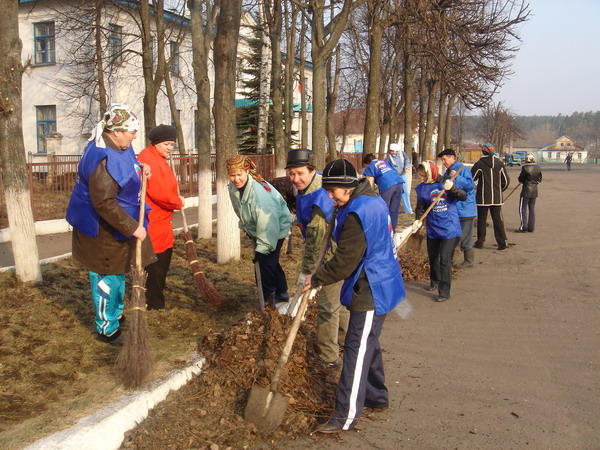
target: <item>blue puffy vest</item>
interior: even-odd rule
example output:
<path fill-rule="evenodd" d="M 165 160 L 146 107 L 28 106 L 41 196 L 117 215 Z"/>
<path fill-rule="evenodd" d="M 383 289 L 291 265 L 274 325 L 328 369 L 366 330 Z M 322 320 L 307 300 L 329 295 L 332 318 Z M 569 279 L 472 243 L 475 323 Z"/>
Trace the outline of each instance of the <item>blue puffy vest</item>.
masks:
<path fill-rule="evenodd" d="M 427 236 L 432 239 L 448 239 L 461 236 L 462 232 L 456 205 L 458 203 L 457 199 L 446 192 L 436 204 L 427 216 L 426 221 Z M 421 183 L 416 187 L 417 199 L 427 208 L 443 189 L 443 183 Z"/>
<path fill-rule="evenodd" d="M 388 313 L 398 304 L 405 299 L 405 291 L 401 271 L 393 241 L 393 232 L 387 205 L 380 197 L 358 196 L 350 201 L 347 205 L 341 207 L 337 217 L 333 236 L 337 240 L 348 214 L 352 212 L 358 215 L 363 229 L 367 244 L 366 252 L 358 266 L 349 277 L 345 279 L 342 288 L 340 302 L 346 306 L 350 306 L 352 295 L 352 290 L 364 267 L 373 297 L 376 315 L 380 315 Z"/>
<path fill-rule="evenodd" d="M 467 199 L 456 203 L 459 218 L 473 218 L 477 216 L 477 209 L 475 193 L 475 184 L 469 167 L 464 167 L 454 181 L 458 188 L 465 191 L 467 195 Z M 463 164 L 463 163 L 457 161 L 446 171 L 445 176 L 449 178 L 451 170 L 458 171 Z"/>
<path fill-rule="evenodd" d="M 332 213 L 334 208 L 332 200 L 326 190 L 321 187 L 310 193 L 305 195 L 298 195 L 296 201 L 296 218 L 301 230 L 303 237 L 306 238 L 306 228 L 312 219 L 313 213 L 313 206 L 318 206 L 324 214 L 328 223 L 331 219 Z"/>
<path fill-rule="evenodd" d="M 137 221 L 139 215 L 141 180 L 141 168 L 131 145 L 127 150 L 120 151 L 109 147 L 103 148 L 97 147 L 93 140 L 87 146 L 78 165 L 78 178 L 70 198 L 66 216 L 67 222 L 80 232 L 94 238 L 98 236 L 100 218 L 91 201 L 89 189 L 89 179 L 101 161 L 106 158 L 106 167 L 107 171 L 120 187 L 116 199 L 119 205 L 133 218 Z M 114 239 L 130 239 L 132 236 L 125 236 L 115 230 Z M 145 225 L 147 224 L 149 208 L 146 204 Z"/>
<path fill-rule="evenodd" d="M 391 187 L 398 184 L 404 183 L 404 181 L 388 161 L 374 160 L 363 170 L 363 175 L 373 177 L 379 189 L 379 193 L 382 194 Z"/>

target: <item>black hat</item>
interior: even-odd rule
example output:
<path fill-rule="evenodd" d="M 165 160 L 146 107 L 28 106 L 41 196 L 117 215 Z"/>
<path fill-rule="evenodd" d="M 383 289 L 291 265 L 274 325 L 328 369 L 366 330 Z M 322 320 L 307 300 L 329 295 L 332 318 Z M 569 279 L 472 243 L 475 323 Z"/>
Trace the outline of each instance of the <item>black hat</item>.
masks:
<path fill-rule="evenodd" d="M 286 169 L 307 166 L 314 169 L 315 167 L 315 159 L 314 152 L 310 150 L 304 149 L 295 149 L 289 151 L 287 157 L 287 162 L 285 168 Z"/>
<path fill-rule="evenodd" d="M 167 141 L 176 141 L 177 135 L 177 129 L 172 126 L 161 124 L 150 131 L 148 135 L 148 139 L 150 140 L 151 144 L 155 145 Z"/>
<path fill-rule="evenodd" d="M 327 164 L 323 170 L 322 179 L 322 188 L 333 188 L 337 187 L 342 188 L 355 188 L 358 184 L 358 177 L 357 172 L 353 165 L 347 159 L 336 159 Z"/>
<path fill-rule="evenodd" d="M 456 152 L 452 149 L 444 149 L 444 150 L 440 152 L 437 156 L 439 158 L 440 158 L 447 155 L 456 157 Z"/>

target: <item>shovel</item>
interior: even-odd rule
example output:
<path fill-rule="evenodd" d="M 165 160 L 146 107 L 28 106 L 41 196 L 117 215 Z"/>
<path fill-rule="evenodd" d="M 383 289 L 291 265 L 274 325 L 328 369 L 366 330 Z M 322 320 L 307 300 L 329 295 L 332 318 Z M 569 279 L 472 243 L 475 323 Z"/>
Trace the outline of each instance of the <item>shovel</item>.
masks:
<path fill-rule="evenodd" d="M 267 432 L 273 431 L 281 424 L 290 398 L 278 392 L 279 379 L 288 360 L 290 353 L 309 301 L 313 299 L 321 288 L 313 288 L 303 294 L 298 311 L 294 319 L 276 368 L 269 385 L 265 387 L 253 385 L 244 414 L 245 420 L 253 424 L 262 431 Z M 337 214 L 338 208 L 336 208 L 333 213 L 316 260 L 317 268 L 321 265 L 328 247 Z"/>

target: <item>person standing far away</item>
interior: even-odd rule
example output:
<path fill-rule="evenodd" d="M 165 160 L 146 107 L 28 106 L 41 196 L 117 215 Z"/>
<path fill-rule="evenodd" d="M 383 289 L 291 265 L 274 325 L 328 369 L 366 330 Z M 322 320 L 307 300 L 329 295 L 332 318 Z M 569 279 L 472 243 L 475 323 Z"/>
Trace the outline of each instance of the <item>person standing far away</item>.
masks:
<path fill-rule="evenodd" d="M 569 152 L 566 157 L 564 161 L 566 164 L 568 172 L 569 171 L 571 171 L 571 166 L 573 154 Z"/>
<path fill-rule="evenodd" d="M 412 151 L 412 168 L 413 174 L 416 174 L 416 170 L 419 163 L 419 154 L 413 146 Z"/>
<path fill-rule="evenodd" d="M 461 235 L 458 246 L 463 253 L 464 261 L 454 266 L 459 269 L 473 266 L 474 262 L 473 235 L 475 218 L 477 214 L 477 208 L 475 196 L 475 185 L 472 176 L 471 171 L 465 167 L 460 172 L 454 181 L 455 185 L 466 192 L 467 196 L 466 200 L 458 202 L 456 206 L 461 227 Z M 452 149 L 446 149 L 438 154 L 443 166 L 447 169 L 444 176 L 448 179 L 455 175 L 464 164 L 456 160 L 456 152 Z"/>
<path fill-rule="evenodd" d="M 388 155 L 386 156 L 385 161 L 389 162 L 400 176 L 404 182 L 402 198 L 403 208 L 405 214 L 413 214 L 413 210 L 410 203 L 410 193 L 412 178 L 411 165 L 411 161 L 407 154 L 402 149 L 400 144 L 396 143 L 391 143 L 389 147 Z"/>
<path fill-rule="evenodd" d="M 370 181 L 372 188 L 374 183 L 378 186 L 379 194 L 388 206 L 393 229 L 395 233 L 398 220 L 400 205 L 402 199 L 404 182 L 388 161 L 383 161 L 377 160 L 373 154 L 369 153 L 363 157 L 362 165 L 364 166 L 363 174 Z"/>
<path fill-rule="evenodd" d="M 231 201 L 235 212 L 239 219 L 239 227 L 255 242 L 254 259 L 258 264 L 261 281 L 259 288 L 262 292 L 265 303 L 270 302 L 273 306 L 280 302 L 287 302 L 289 298 L 287 280 L 279 260 L 282 245 L 291 227 L 292 217 L 285 201 L 278 191 L 258 174 L 254 162 L 246 156 L 237 155 L 227 159 L 226 164 L 230 181 L 228 187 Z"/>
<path fill-rule="evenodd" d="M 516 232 L 524 233 L 527 232 L 533 232 L 535 228 L 535 206 L 538 195 L 538 186 L 542 181 L 542 172 L 540 167 L 536 164 L 534 155 L 530 152 L 526 157 L 526 162 L 522 167 L 518 179 L 522 186 L 520 197 L 519 207 L 520 225 Z"/>
<path fill-rule="evenodd" d="M 339 207 L 333 234 L 337 247 L 332 258 L 319 267 L 312 276 L 307 276 L 305 290 L 328 285 L 344 280 L 341 293 L 340 303 L 350 310 L 350 318 L 344 346 L 343 361 L 333 412 L 326 422 L 318 426 L 315 431 L 322 433 L 338 433 L 352 429 L 360 418 L 363 406 L 379 410 L 388 409 L 389 402 L 384 373 L 382 353 L 379 338 L 386 315 L 405 299 L 405 289 L 395 248 L 387 205 L 375 192 L 366 178 L 359 180 L 356 170 L 346 159 L 337 159 L 324 166 L 322 183 L 335 205 Z"/>
<path fill-rule="evenodd" d="M 172 126 L 161 124 L 150 131 L 148 135 L 151 144 L 139 154 L 138 160 L 151 166 L 153 173 L 153 178 L 147 182 L 146 200 L 151 209 L 149 216 L 150 221 L 148 231 L 157 256 L 158 260 L 145 268 L 148 275 L 146 283 L 146 299 L 148 310 L 158 310 L 167 311 L 171 309 L 165 306 L 164 290 L 169 269 L 174 245 L 173 226 L 172 222 L 174 211 L 182 208 L 185 202 L 184 198 L 178 195 L 177 182 L 175 175 L 167 161 L 174 148 L 178 130 Z"/>
<path fill-rule="evenodd" d="M 297 189 L 296 206 L 296 218 L 302 234 L 305 240 L 304 251 L 297 285 L 300 290 L 304 288 L 306 277 L 313 272 L 317 263 L 316 259 L 331 219 L 334 208 L 333 201 L 326 190 L 322 188 L 322 175 L 316 171 L 314 152 L 300 148 L 288 151 L 286 167 L 290 180 Z M 323 287 L 317 298 L 317 354 L 327 369 L 339 369 L 339 360 L 340 349 L 343 348 L 349 317 L 349 311 L 339 303 L 342 286 L 341 281 Z M 334 242 L 326 254 L 325 260 L 330 260 L 335 249 Z"/>
<path fill-rule="evenodd" d="M 139 127 L 139 123 L 134 113 L 125 104 L 111 104 L 101 120 L 94 129 L 78 165 L 78 177 L 67 208 L 66 220 L 73 227 L 72 238 L 72 255 L 89 273 L 92 301 L 96 312 L 95 321 L 97 336 L 100 341 L 114 345 L 122 345 L 124 341 L 120 326 L 125 319 L 123 314 L 126 273 L 135 262 L 135 247 L 138 239 L 142 241 L 142 267 L 157 261 L 150 239 L 146 239 L 149 208 L 147 204 L 144 225 L 139 224 L 140 195 L 142 171 L 150 178 L 150 165 L 141 166 L 136 157 L 131 144 Z"/>
<path fill-rule="evenodd" d="M 510 181 L 504 164 L 499 158 L 494 156 L 495 152 L 494 148 L 492 144 L 486 143 L 481 148 L 483 156 L 473 165 L 471 172 L 474 180 L 477 184 L 476 192 L 477 214 L 477 239 L 475 243 L 475 248 L 482 249 L 486 238 L 486 223 L 489 210 L 492 219 L 495 238 L 498 245 L 497 250 L 506 250 L 508 246 L 502 214 L 503 196 L 503 191 L 508 188 Z"/>

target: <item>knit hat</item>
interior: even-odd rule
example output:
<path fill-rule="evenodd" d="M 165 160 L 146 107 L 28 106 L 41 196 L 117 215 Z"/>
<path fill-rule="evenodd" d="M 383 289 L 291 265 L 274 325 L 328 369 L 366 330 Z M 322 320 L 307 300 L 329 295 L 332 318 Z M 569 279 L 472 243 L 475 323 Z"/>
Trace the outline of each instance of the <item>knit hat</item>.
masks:
<path fill-rule="evenodd" d="M 327 164 L 323 170 L 322 179 L 322 187 L 326 189 L 331 188 L 346 188 L 351 189 L 358 186 L 358 177 L 357 172 L 353 165 L 347 159 L 336 159 Z"/>
<path fill-rule="evenodd" d="M 396 152 L 401 150 L 401 147 L 399 143 L 391 143 L 389 146 L 389 151 L 394 151 Z"/>
<path fill-rule="evenodd" d="M 287 155 L 287 161 L 285 169 L 300 167 L 308 166 L 310 168 L 315 169 L 315 159 L 314 152 L 310 150 L 304 149 L 295 149 L 289 151 Z"/>
<path fill-rule="evenodd" d="M 99 148 L 106 148 L 106 144 L 101 136 L 104 131 L 129 131 L 131 132 L 139 130 L 139 122 L 136 116 L 127 105 L 118 103 L 110 105 L 108 109 L 104 114 L 102 120 L 98 122 L 92 131 L 89 141 L 95 140 L 96 144 Z"/>
<path fill-rule="evenodd" d="M 151 144 L 155 145 L 167 141 L 176 141 L 177 137 L 177 129 L 172 126 L 161 124 L 149 131 L 148 138 L 150 140 Z"/>
<path fill-rule="evenodd" d="M 490 143 L 485 143 L 481 148 L 482 153 L 485 155 L 490 155 L 490 156 L 494 155 L 495 151 L 495 150 L 492 144 Z"/>
<path fill-rule="evenodd" d="M 421 170 L 426 173 L 426 178 L 425 183 L 430 184 L 436 181 L 439 175 L 439 171 L 437 165 L 432 160 L 428 160 L 420 163 L 417 168 L 417 172 Z"/>
<path fill-rule="evenodd" d="M 456 152 L 452 149 L 444 149 L 444 150 L 440 152 L 437 156 L 439 158 L 441 158 L 443 156 L 452 156 L 456 157 Z"/>

